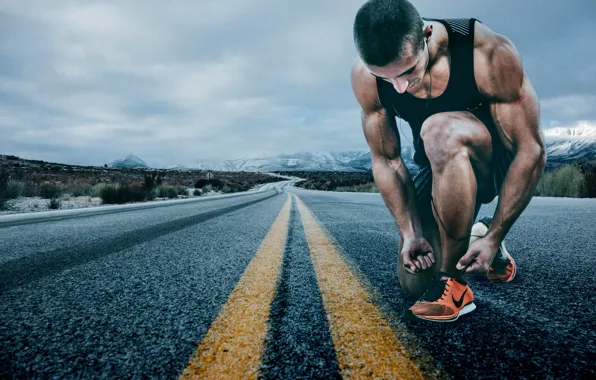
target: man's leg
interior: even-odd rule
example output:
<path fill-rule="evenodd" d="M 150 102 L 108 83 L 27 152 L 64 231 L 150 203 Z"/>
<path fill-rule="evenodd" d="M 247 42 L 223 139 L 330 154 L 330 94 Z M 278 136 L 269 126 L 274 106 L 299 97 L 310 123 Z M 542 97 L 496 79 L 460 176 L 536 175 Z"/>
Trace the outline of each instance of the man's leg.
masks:
<path fill-rule="evenodd" d="M 449 112 L 434 115 L 428 118 L 422 126 L 421 135 L 425 146 L 425 150 L 431 164 L 433 178 L 432 185 L 432 196 L 434 201 L 432 211 L 437 224 L 441 242 L 442 256 L 439 270 L 452 276 L 462 276 L 455 268 L 458 261 L 465 253 L 468 247 L 470 230 L 474 221 L 477 194 L 485 191 L 492 183 L 491 161 L 492 157 L 492 143 L 491 136 L 486 127 L 473 115 L 467 112 Z"/>
<path fill-rule="evenodd" d="M 472 114 L 465 112 L 450 112 L 431 116 L 423 124 L 421 134 L 432 171 L 432 196 L 431 211 L 436 222 L 441 247 L 441 260 L 436 262 L 438 271 L 427 290 L 408 311 L 406 318 L 415 317 L 426 320 L 441 322 L 456 321 L 460 316 L 475 310 L 474 297 L 465 277 L 455 267 L 458 261 L 467 250 L 470 231 L 478 210 L 477 194 L 485 192 L 489 186 L 493 186 L 491 166 L 492 152 L 492 140 L 487 128 Z"/>
<path fill-rule="evenodd" d="M 432 172 L 430 166 L 422 169 L 414 180 L 418 197 L 418 210 L 420 214 L 424 237 L 432 247 L 436 264 L 428 270 L 413 274 L 405 270 L 401 255 L 399 255 L 398 268 L 398 275 L 400 283 L 405 295 L 413 299 L 418 299 L 429 287 L 432 282 L 434 276 L 440 269 L 442 260 L 441 237 L 439 233 L 439 228 L 434 216 L 431 203 L 432 183 Z M 481 204 L 477 202 L 473 217 L 475 219 L 478 214 Z M 403 246 L 403 239 L 400 239 L 399 253 Z"/>

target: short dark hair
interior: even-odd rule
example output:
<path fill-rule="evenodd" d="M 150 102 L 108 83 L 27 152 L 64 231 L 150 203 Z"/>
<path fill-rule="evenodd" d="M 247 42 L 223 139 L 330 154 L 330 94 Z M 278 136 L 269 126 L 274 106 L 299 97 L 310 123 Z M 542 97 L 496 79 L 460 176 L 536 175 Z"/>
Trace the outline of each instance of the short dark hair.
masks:
<path fill-rule="evenodd" d="M 381 67 L 399 60 L 404 52 L 408 42 L 411 43 L 416 52 L 423 47 L 423 21 L 415 7 L 408 0 L 369 0 L 359 9 L 355 17 L 353 28 L 354 41 L 359 55 L 365 63 Z"/>

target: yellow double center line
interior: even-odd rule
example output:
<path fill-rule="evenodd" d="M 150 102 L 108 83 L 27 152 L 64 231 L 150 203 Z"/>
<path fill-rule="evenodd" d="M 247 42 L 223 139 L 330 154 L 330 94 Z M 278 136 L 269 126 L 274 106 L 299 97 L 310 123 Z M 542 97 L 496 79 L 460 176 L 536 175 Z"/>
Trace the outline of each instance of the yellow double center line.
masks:
<path fill-rule="evenodd" d="M 259 365 L 263 350 L 271 304 L 274 297 L 287 235 L 291 206 L 291 199 L 289 195 L 281 211 L 261 245 L 217 317 L 182 374 L 181 379 L 191 378 L 204 379 L 252 379 L 257 377 Z"/>
<path fill-rule="evenodd" d="M 420 379 L 426 376 L 444 377 L 441 371 L 428 364 L 428 355 L 424 353 L 419 356 L 425 364 L 425 372 L 421 370 L 405 345 L 401 343 L 393 329 L 373 302 L 365 287 L 347 264 L 315 217 L 302 201 L 294 195 L 305 232 L 323 302 L 325 308 L 340 369 L 343 378 L 406 379 Z M 184 371 L 180 378 L 251 379 L 257 378 L 260 361 L 263 353 L 270 307 L 274 297 L 280 270 L 289 221 L 291 199 L 289 195 L 286 203 L 247 269 Z M 409 341 L 416 340 L 411 336 L 407 336 Z"/>

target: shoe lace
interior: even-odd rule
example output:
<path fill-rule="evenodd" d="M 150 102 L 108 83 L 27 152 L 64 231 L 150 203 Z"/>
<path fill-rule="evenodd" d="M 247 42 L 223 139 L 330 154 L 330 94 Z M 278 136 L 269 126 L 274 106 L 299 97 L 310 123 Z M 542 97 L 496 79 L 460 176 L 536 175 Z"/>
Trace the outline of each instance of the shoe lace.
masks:
<path fill-rule="evenodd" d="M 441 279 L 443 278 L 438 276 L 433 282 L 429 288 L 423 295 L 421 299 L 423 301 L 430 302 L 434 302 L 440 300 L 442 300 L 446 293 L 449 286 L 450 286 L 449 281 Z"/>

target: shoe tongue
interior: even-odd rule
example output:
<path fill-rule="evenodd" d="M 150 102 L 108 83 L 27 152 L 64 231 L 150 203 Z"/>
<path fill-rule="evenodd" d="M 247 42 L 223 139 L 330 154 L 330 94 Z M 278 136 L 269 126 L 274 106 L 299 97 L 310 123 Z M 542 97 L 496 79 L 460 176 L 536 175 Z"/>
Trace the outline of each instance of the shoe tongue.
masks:
<path fill-rule="evenodd" d="M 433 302 L 441 298 L 444 292 L 447 283 L 448 277 L 444 274 L 438 273 L 433 282 L 429 288 L 422 297 L 422 300 L 429 302 Z"/>

